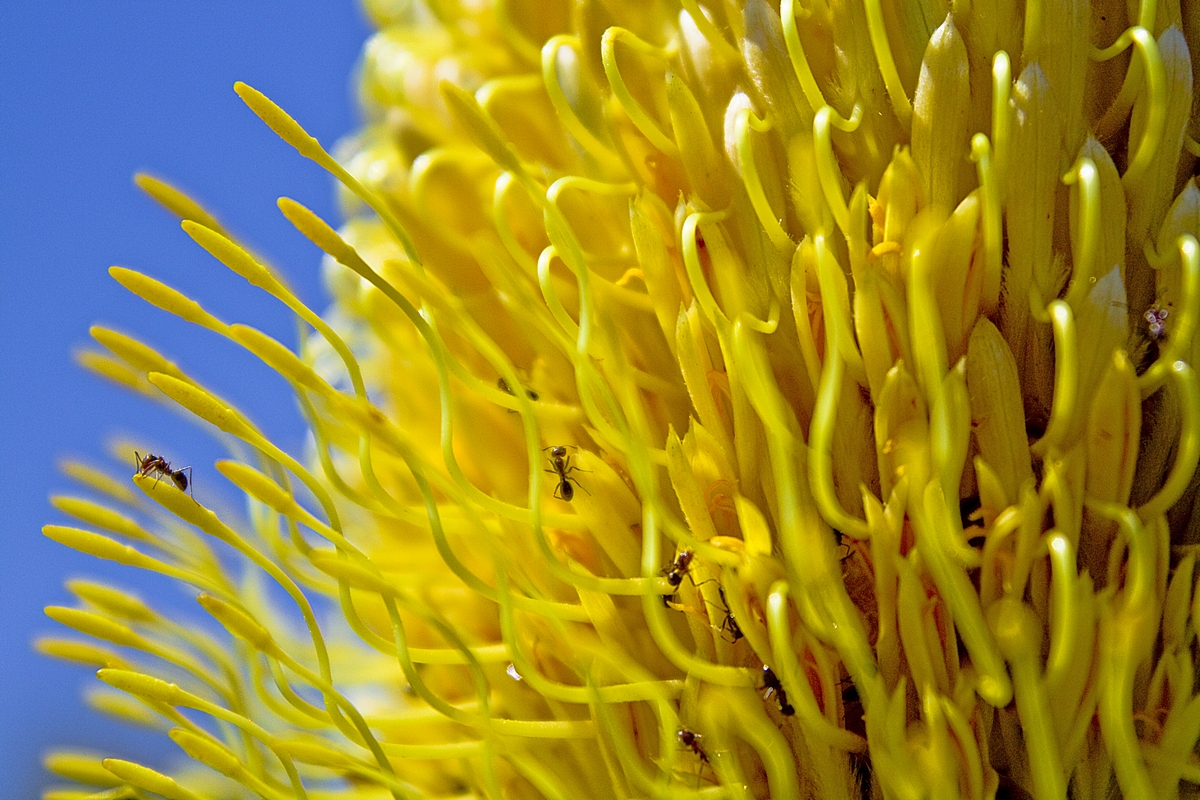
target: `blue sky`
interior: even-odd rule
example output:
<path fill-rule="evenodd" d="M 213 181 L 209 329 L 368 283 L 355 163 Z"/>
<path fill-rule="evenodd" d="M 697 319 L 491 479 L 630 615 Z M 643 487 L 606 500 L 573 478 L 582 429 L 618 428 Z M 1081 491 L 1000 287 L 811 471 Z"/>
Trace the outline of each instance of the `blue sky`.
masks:
<path fill-rule="evenodd" d="M 111 264 L 138 269 L 184 292 L 226 321 L 249 323 L 290 344 L 296 339 L 289 312 L 204 254 L 130 179 L 135 171 L 150 171 L 186 189 L 283 272 L 310 307 L 325 308 L 317 251 L 284 220 L 273 203 L 280 194 L 293 197 L 333 222 L 337 220 L 329 177 L 274 136 L 233 94 L 232 82 L 243 79 L 277 101 L 328 147 L 357 124 L 350 78 L 369 29 L 355 4 L 297 0 L 174 2 L 8 0 L 0 6 L 0 342 L 0 543 L 0 771 L 8 798 L 36 797 L 48 780 L 39 759 L 54 744 L 83 747 L 168 767 L 179 753 L 166 737 L 121 728 L 89 711 L 80 697 L 95 681 L 87 669 L 44 659 L 30 649 L 37 635 L 64 632 L 41 613 L 46 604 L 73 604 L 62 584 L 69 577 L 101 578 L 127 588 L 184 619 L 204 617 L 192 598 L 178 587 L 76 554 L 42 537 L 42 524 L 69 522 L 50 507 L 46 498 L 72 488 L 55 464 L 67 455 L 110 468 L 115 475 L 132 473 L 133 455 L 111 461 L 107 446 L 118 436 L 134 437 L 178 465 L 192 464 L 197 498 L 225 493 L 223 480 L 210 465 L 224 454 L 211 436 L 179 415 L 92 377 L 73 363 L 72 352 L 89 343 L 88 326 L 101 322 L 156 346 L 196 378 L 236 403 L 283 447 L 298 453 L 304 429 L 282 381 L 220 340 L 154 309 L 121 288 L 106 273 Z"/>

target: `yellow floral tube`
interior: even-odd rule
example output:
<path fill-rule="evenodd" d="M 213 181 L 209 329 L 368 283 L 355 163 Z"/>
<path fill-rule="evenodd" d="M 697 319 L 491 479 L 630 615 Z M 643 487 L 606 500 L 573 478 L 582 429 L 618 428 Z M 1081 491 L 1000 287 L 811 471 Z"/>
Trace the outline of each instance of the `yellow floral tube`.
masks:
<path fill-rule="evenodd" d="M 162 574 L 192 589 L 223 634 L 190 630 L 116 587 L 72 581 L 79 607 L 45 610 L 76 637 L 40 640 L 43 654 L 101 668 L 95 706 L 118 719 L 164 729 L 182 752 L 170 769 L 64 751 L 45 762 L 65 782 L 46 797 L 535 798 L 1170 798 L 1200 793 L 1200 599 L 1195 563 L 1200 545 L 1200 394 L 1193 363 L 1200 350 L 1200 224 L 1193 66 L 1200 33 L 1190 4 L 1095 2 L 1089 6 L 798 2 L 792 0 L 365 3 L 378 31 L 367 45 L 359 78 L 365 126 L 329 150 L 261 92 L 239 82 L 235 91 L 274 132 L 337 179 L 346 222 L 339 229 L 288 197 L 279 209 L 324 255 L 332 307 L 311 310 L 197 202 L 158 178 L 137 178 L 204 250 L 294 313 L 302 341 L 295 351 L 241 321 L 225 322 L 156 278 L 116 266 L 112 277 L 147 302 L 247 349 L 289 384 L 311 429 L 310 448 L 291 454 L 155 347 L 98 326 L 83 366 L 222 431 L 234 457 L 196 470 L 202 489 L 157 456 L 142 457 L 132 485 L 75 464 L 66 469 L 91 496 L 52 499 L 79 527 L 47 525 L 46 536 L 95 557 Z M 219 474 L 246 498 L 245 518 L 210 500 Z"/>

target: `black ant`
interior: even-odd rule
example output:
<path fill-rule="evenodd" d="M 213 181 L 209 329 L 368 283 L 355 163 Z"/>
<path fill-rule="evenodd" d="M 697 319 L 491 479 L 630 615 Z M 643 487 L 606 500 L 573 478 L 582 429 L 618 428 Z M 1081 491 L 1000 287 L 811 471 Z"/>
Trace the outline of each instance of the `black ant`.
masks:
<path fill-rule="evenodd" d="M 554 469 L 544 471 L 558 476 L 559 480 L 554 493 L 555 498 L 570 502 L 574 496 L 574 488 L 571 484 L 573 483 L 588 494 L 591 494 L 574 478 L 570 477 L 570 473 L 577 471 L 590 472 L 571 465 L 570 457 L 567 453 L 567 446 L 560 445 L 542 449 L 550 451 L 549 459 Z"/>
<path fill-rule="evenodd" d="M 779 705 L 780 713 L 785 716 L 793 716 L 796 710 L 788 701 L 786 693 L 778 677 L 769 666 L 763 664 L 762 673 L 764 685 L 760 688 L 766 690 L 765 698 L 775 696 Z"/>
<path fill-rule="evenodd" d="M 710 761 L 701 746 L 701 735 L 692 731 L 687 728 L 680 728 L 677 734 L 679 742 L 684 746 L 690 748 L 699 758 L 702 762 L 707 763 Z"/>
<path fill-rule="evenodd" d="M 193 467 L 189 466 L 176 470 L 172 469 L 171 465 L 163 457 L 152 454 L 142 457 L 135 449 L 135 456 L 137 463 L 138 475 L 149 477 L 153 474 L 156 479 L 155 483 L 164 476 L 168 476 L 180 491 L 188 491 Z M 188 474 L 184 475 L 185 470 Z"/>
<path fill-rule="evenodd" d="M 687 574 L 690 565 L 694 558 L 694 553 L 689 550 L 682 550 L 674 560 L 671 566 L 663 570 L 660 574 L 664 575 L 672 588 L 677 588 L 681 585 L 684 575 Z"/>
<path fill-rule="evenodd" d="M 720 598 L 724 607 L 725 615 L 719 630 L 722 633 L 728 632 L 730 638 L 729 643 L 735 643 L 744 637 L 744 634 L 733 615 L 726 598 L 724 587 L 719 587 L 718 590 Z"/>
<path fill-rule="evenodd" d="M 660 571 L 660 575 L 666 577 L 668 583 L 673 589 L 678 589 L 694 558 L 694 553 L 689 550 L 683 550 L 677 556 L 670 566 Z M 665 606 L 676 596 L 672 593 L 661 595 Z"/>
<path fill-rule="evenodd" d="M 498 388 L 509 395 L 515 395 L 503 377 L 498 379 Z M 534 390 L 526 388 L 525 391 L 527 396 L 530 400 L 535 402 L 539 400 L 540 398 L 539 394 Z M 508 409 L 509 413 L 517 413 L 515 409 Z"/>

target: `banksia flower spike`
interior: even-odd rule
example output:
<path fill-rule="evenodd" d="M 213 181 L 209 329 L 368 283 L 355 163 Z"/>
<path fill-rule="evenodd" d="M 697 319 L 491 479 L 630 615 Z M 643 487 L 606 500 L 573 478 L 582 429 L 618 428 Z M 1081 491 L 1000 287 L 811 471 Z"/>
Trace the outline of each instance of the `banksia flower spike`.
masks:
<path fill-rule="evenodd" d="M 318 315 L 196 203 L 152 177 L 139 181 L 214 258 L 294 311 L 306 332 L 296 353 L 248 325 L 221 320 L 155 278 L 117 267 L 112 276 L 133 293 L 252 352 L 291 384 L 312 432 L 306 453 L 284 453 L 247 418 L 148 345 L 99 327 L 86 366 L 217 427 L 236 455 L 215 469 L 246 495 L 245 520 L 212 509 L 164 464 L 143 462 L 130 487 L 78 466 L 71 469 L 104 499 L 56 498 L 55 505 L 86 527 L 47 526 L 45 534 L 71 547 L 187 583 L 228 638 L 180 626 L 119 589 L 76 581 L 80 607 L 47 609 L 53 619 L 99 641 L 43 640 L 46 653 L 100 666 L 97 705 L 120 718 L 166 728 L 191 763 L 166 774 L 132 762 L 60 752 L 47 766 L 87 788 L 54 797 L 171 797 L 808 798 L 1175 797 L 1200 785 L 1196 569 L 1200 395 L 1194 370 L 1200 266 L 1193 58 L 1200 22 L 1180 4 L 778 3 L 375 3 L 359 84 L 368 124 L 331 153 L 259 91 L 239 83 L 237 93 L 281 138 L 338 179 L 348 220 L 339 230 L 287 197 L 279 209 L 323 254 L 334 305 Z"/>

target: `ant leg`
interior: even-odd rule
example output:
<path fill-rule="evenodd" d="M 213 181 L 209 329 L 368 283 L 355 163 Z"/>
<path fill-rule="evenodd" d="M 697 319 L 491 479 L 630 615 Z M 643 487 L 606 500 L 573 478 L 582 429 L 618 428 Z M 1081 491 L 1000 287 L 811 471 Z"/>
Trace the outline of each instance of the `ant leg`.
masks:
<path fill-rule="evenodd" d="M 581 472 L 589 473 L 593 471 L 580 468 L 571 464 L 571 456 L 566 456 L 564 460 L 564 472 L 583 471 Z"/>
<path fill-rule="evenodd" d="M 580 489 L 590 496 L 590 492 L 579 483 L 578 480 L 564 475 L 564 479 L 571 482 Z"/>
<path fill-rule="evenodd" d="M 192 468 L 190 465 L 178 470 L 182 473 L 185 469 L 188 473 L 188 485 L 189 493 L 194 501 L 194 482 Z"/>

